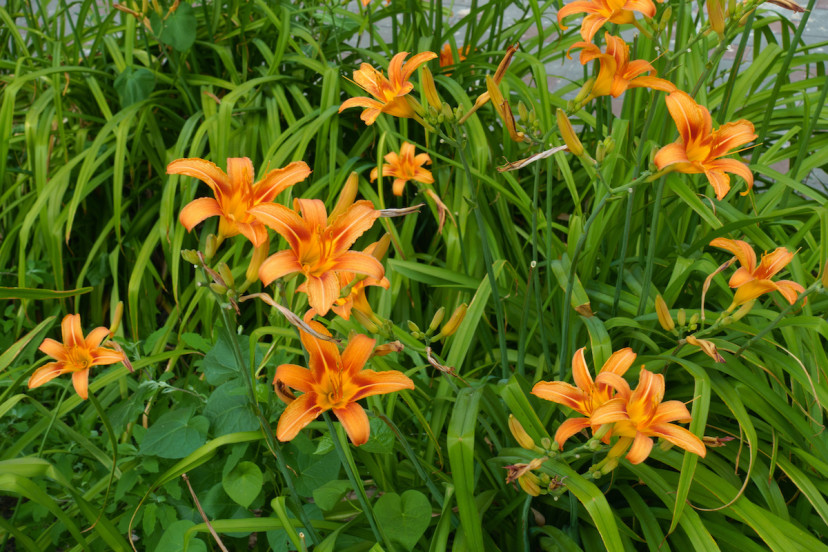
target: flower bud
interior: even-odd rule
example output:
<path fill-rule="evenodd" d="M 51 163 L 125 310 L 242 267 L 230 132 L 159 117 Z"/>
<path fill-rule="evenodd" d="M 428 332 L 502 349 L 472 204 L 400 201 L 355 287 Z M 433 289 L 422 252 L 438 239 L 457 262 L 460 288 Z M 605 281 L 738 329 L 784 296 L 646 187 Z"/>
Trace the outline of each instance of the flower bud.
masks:
<path fill-rule="evenodd" d="M 663 12 L 659 22 L 658 29 L 662 32 L 667 26 L 672 16 L 672 11 L 673 11 L 671 6 L 667 6 Z"/>
<path fill-rule="evenodd" d="M 259 246 L 254 248 L 245 276 L 248 282 L 255 282 L 258 278 L 259 269 L 269 253 L 269 248 L 270 244 L 269 239 Z"/>
<path fill-rule="evenodd" d="M 556 114 L 558 128 L 562 138 L 572 154 L 578 157 L 583 156 L 585 152 L 584 148 L 577 136 L 566 114 L 562 109 L 558 108 Z"/>
<path fill-rule="evenodd" d="M 689 323 L 691 325 L 697 325 L 698 323 L 700 318 L 699 313 L 694 313 L 691 317 Z"/>
<path fill-rule="evenodd" d="M 227 264 L 222 262 L 217 266 L 219 274 L 227 287 L 231 288 L 235 287 L 235 282 L 234 277 L 231 270 Z"/>
<path fill-rule="evenodd" d="M 522 448 L 529 450 L 534 450 L 536 446 L 533 440 L 526 431 L 514 415 L 510 414 L 508 420 L 508 424 L 510 431 L 515 439 Z"/>
<path fill-rule="evenodd" d="M 416 323 L 408 319 L 407 324 L 408 328 L 411 333 L 421 333 L 420 329 Z"/>
<path fill-rule="evenodd" d="M 198 257 L 196 250 L 186 249 L 181 251 L 181 257 L 187 262 L 196 266 L 200 266 L 200 261 Z"/>
<path fill-rule="evenodd" d="M 457 331 L 467 312 L 467 304 L 463 303 L 455 309 L 450 318 L 443 327 L 440 332 L 435 339 L 439 339 L 453 335 Z"/>
<path fill-rule="evenodd" d="M 755 304 L 756 300 L 755 299 L 745 303 L 739 307 L 736 311 L 731 317 L 733 321 L 738 321 L 749 313 Z"/>
<path fill-rule="evenodd" d="M 528 494 L 532 496 L 539 496 L 541 491 L 539 484 L 539 479 L 537 475 L 531 472 L 527 472 L 518 478 L 518 483 L 523 490 Z"/>
<path fill-rule="evenodd" d="M 205 246 L 205 250 L 204 255 L 207 260 L 211 259 L 215 254 L 219 243 L 217 237 L 213 234 L 209 234 L 206 239 Z"/>
<path fill-rule="evenodd" d="M 828 261 L 826 261 L 826 263 L 824 267 L 823 268 L 821 282 L 823 289 L 828 289 Z"/>
<path fill-rule="evenodd" d="M 575 97 L 573 101 L 575 105 L 579 105 L 583 102 L 588 99 L 592 91 L 592 89 L 595 83 L 595 77 L 590 77 L 584 84 L 581 89 Z"/>
<path fill-rule="evenodd" d="M 379 332 L 379 327 L 367 316 L 358 309 L 353 309 L 350 314 L 369 332 L 375 334 Z"/>
<path fill-rule="evenodd" d="M 686 324 L 686 311 L 682 308 L 680 308 L 677 314 L 677 321 L 679 326 L 683 328 Z"/>
<path fill-rule="evenodd" d="M 707 0 L 706 7 L 707 7 L 709 22 L 712 29 L 718 34 L 720 38 L 724 37 L 725 23 L 726 16 L 725 11 L 724 0 Z"/>
<path fill-rule="evenodd" d="M 445 307 L 441 306 L 436 312 L 433 317 L 428 329 L 428 333 L 432 333 L 432 332 L 436 331 L 442 322 L 445 315 Z"/>
<path fill-rule="evenodd" d="M 334 221 L 337 217 L 343 213 L 353 204 L 357 194 L 358 188 L 358 176 L 356 172 L 352 172 L 347 179 L 341 191 L 336 204 L 331 212 L 329 216 L 329 220 Z"/>
<path fill-rule="evenodd" d="M 436 110 L 442 110 L 442 102 L 437 91 L 432 73 L 428 67 L 424 65 L 421 68 L 421 84 L 424 96 L 429 105 Z"/>
<path fill-rule="evenodd" d="M 604 161 L 606 153 L 605 147 L 603 143 L 604 142 L 599 142 L 596 149 L 596 153 L 595 158 L 597 162 L 601 163 Z"/>
<path fill-rule="evenodd" d="M 209 285 L 210 289 L 214 292 L 219 295 L 225 295 L 227 291 L 227 287 L 221 284 L 215 282 L 211 282 Z"/>
<path fill-rule="evenodd" d="M 529 118 L 529 113 L 527 109 L 525 104 L 521 101 L 519 101 L 518 104 L 518 112 L 520 117 L 522 121 L 530 119 Z"/>
<path fill-rule="evenodd" d="M 655 307 L 659 323 L 665 331 L 673 331 L 675 327 L 675 324 L 669 310 L 667 305 L 662 296 L 658 294 L 655 300 Z"/>
<path fill-rule="evenodd" d="M 124 307 L 123 301 L 119 301 L 115 308 L 111 318 L 110 326 L 109 335 L 112 336 L 116 333 L 122 320 Z"/>

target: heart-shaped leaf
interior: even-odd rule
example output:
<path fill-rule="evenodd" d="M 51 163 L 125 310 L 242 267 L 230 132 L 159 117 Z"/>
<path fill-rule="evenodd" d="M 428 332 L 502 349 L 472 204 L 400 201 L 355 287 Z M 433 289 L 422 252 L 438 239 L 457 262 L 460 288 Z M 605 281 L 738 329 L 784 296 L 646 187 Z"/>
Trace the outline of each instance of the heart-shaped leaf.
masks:
<path fill-rule="evenodd" d="M 406 550 L 412 551 L 430 523 L 432 511 L 428 498 L 417 490 L 407 490 L 401 496 L 395 493 L 386 493 L 376 502 L 373 509 L 378 522 L 383 528 L 390 539 L 396 542 Z"/>
<path fill-rule="evenodd" d="M 223 487 L 228 496 L 241 506 L 245 508 L 249 507 L 261 490 L 263 485 L 263 476 L 262 472 L 258 466 L 252 462 L 246 461 L 240 463 L 224 476 L 222 480 Z"/>

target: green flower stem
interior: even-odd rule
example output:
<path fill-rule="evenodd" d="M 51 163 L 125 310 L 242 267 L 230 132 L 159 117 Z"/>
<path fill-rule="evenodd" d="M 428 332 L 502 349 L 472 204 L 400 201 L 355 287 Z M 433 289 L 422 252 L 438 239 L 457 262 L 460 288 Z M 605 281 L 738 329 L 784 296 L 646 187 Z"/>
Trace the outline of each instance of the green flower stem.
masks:
<path fill-rule="evenodd" d="M 94 395 L 90 393 L 87 397 L 94 407 L 105 428 L 113 450 L 112 465 L 107 486 L 104 497 L 103 504 L 100 510 L 98 520 L 106 508 L 109 492 L 110 491 L 116 468 L 118 455 L 117 453 L 118 447 L 117 438 L 111 425 L 106 413 Z"/>
<path fill-rule="evenodd" d="M 509 375 L 503 306 L 500 301 L 499 291 L 493 268 L 493 261 L 486 233 L 486 226 L 481 211 L 478 198 L 472 178 L 472 173 L 465 154 L 465 143 L 452 140 L 452 143 L 456 148 L 465 172 L 467 181 L 471 196 L 471 200 L 474 205 L 473 209 L 478 228 L 479 236 L 496 315 L 501 362 L 502 377 L 506 379 Z M 453 126 L 456 137 L 460 135 L 460 130 L 456 122 Z"/>
<path fill-rule="evenodd" d="M 377 542 L 382 542 L 387 550 L 393 552 L 395 548 L 384 533 L 378 524 L 361 480 L 356 474 L 356 469 L 354 461 L 347 446 L 343 446 L 340 436 L 330 417 L 328 412 L 324 412 L 323 417 L 326 423 L 335 448 L 350 482 L 356 493 L 361 506 Z"/>
<path fill-rule="evenodd" d="M 666 177 L 662 176 L 657 186 L 653 209 L 652 218 L 650 225 L 650 237 L 647 252 L 646 262 L 637 314 L 641 316 L 644 312 L 648 297 L 653 273 L 656 242 L 658 236 L 657 227 L 659 220 Z"/>
<path fill-rule="evenodd" d="M 231 329 L 231 321 L 225 309 L 219 303 L 218 308 L 221 314 L 225 331 L 229 339 L 236 360 L 241 378 L 245 382 L 245 386 L 248 393 L 250 404 L 259 422 L 269 450 L 276 460 L 280 472 L 287 485 L 290 496 L 290 504 L 291 508 L 302 522 L 313 544 L 320 542 L 319 538 L 298 498 L 294 483 L 290 472 L 287 467 L 281 447 L 274 435 L 268 421 L 259 407 L 252 381 L 252 376 L 247 366 L 235 335 Z"/>
<path fill-rule="evenodd" d="M 411 462 L 418 474 L 425 482 L 436 503 L 441 504 L 444 502 L 444 496 L 433 482 L 415 454 L 413 450 L 393 421 L 384 415 L 380 414 L 378 418 L 385 422 L 394 433 L 403 448 L 404 452 Z"/>
<path fill-rule="evenodd" d="M 563 380 L 565 376 L 565 368 L 568 364 L 568 334 L 572 309 L 570 305 L 576 273 L 577 261 L 584 246 L 591 227 L 610 198 L 618 193 L 631 191 L 638 186 L 646 182 L 651 173 L 645 171 L 641 176 L 629 183 L 616 188 L 609 188 L 599 200 L 586 222 L 573 252 L 573 256 L 570 260 L 570 271 L 563 306 L 562 337 L 558 379 Z"/>

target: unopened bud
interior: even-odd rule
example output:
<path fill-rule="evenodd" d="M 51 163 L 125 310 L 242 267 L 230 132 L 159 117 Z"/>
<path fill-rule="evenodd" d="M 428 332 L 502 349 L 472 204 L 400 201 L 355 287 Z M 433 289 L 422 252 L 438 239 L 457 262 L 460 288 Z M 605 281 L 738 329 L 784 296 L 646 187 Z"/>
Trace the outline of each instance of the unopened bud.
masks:
<path fill-rule="evenodd" d="M 334 221 L 354 203 L 358 190 L 358 174 L 355 172 L 351 172 L 339 195 L 337 202 L 329 216 L 329 220 Z"/>
<path fill-rule="evenodd" d="M 442 107 L 442 102 L 436 89 L 436 88 L 433 76 L 430 70 L 427 66 L 423 65 L 421 68 L 421 84 L 424 96 L 429 105 L 439 111 Z"/>
<path fill-rule="evenodd" d="M 436 339 L 447 337 L 452 335 L 457 331 L 467 312 L 467 304 L 464 303 L 457 307 L 441 330 Z"/>
<path fill-rule="evenodd" d="M 218 241 L 217 237 L 213 234 L 209 234 L 206 239 L 205 246 L 205 250 L 204 255 L 207 260 L 211 259 L 215 254 L 217 250 L 218 245 Z"/>
<path fill-rule="evenodd" d="M 691 325 L 697 325 L 699 321 L 700 317 L 699 313 L 694 313 L 691 317 L 689 323 Z"/>
<path fill-rule="evenodd" d="M 523 102 L 524 101 L 519 101 L 517 106 L 519 115 L 522 121 L 530 119 L 529 118 L 529 114 L 528 110 Z"/>
<path fill-rule="evenodd" d="M 227 287 L 221 284 L 215 282 L 211 282 L 209 285 L 210 289 L 219 295 L 225 295 L 227 291 Z"/>
<path fill-rule="evenodd" d="M 678 311 L 677 316 L 677 321 L 679 326 L 683 328 L 686 324 L 686 311 L 682 308 L 681 307 Z"/>
<path fill-rule="evenodd" d="M 441 306 L 436 312 L 433 317 L 428 329 L 429 333 L 435 332 L 442 322 L 445 315 L 445 307 Z"/>
<path fill-rule="evenodd" d="M 518 483 L 523 490 L 528 494 L 532 496 L 539 496 L 541 491 L 539 484 L 539 479 L 537 475 L 531 472 L 527 472 L 518 478 Z"/>
<path fill-rule="evenodd" d="M 745 303 L 738 308 L 731 316 L 734 321 L 738 321 L 749 313 L 755 304 L 756 300 L 755 299 Z"/>
<path fill-rule="evenodd" d="M 664 30 L 667 26 L 672 16 L 672 11 L 673 11 L 671 6 L 667 6 L 663 12 L 658 26 L 659 30 Z"/>
<path fill-rule="evenodd" d="M 369 332 L 375 334 L 379 332 L 379 327 L 367 316 L 358 309 L 354 308 L 351 312 L 351 314 L 358 322 L 361 325 Z"/>
<path fill-rule="evenodd" d="M 726 14 L 725 13 L 724 0 L 707 0 L 706 7 L 707 7 L 709 22 L 712 29 L 721 37 L 725 36 L 724 35 Z"/>
<path fill-rule="evenodd" d="M 556 114 L 557 123 L 560 134 L 570 152 L 577 157 L 582 157 L 585 152 L 584 148 L 577 136 L 566 114 L 562 109 L 558 108 Z"/>
<path fill-rule="evenodd" d="M 231 270 L 227 264 L 222 262 L 217 266 L 219 274 L 227 287 L 231 288 L 235 287 L 235 282 L 234 277 Z"/>
<path fill-rule="evenodd" d="M 584 84 L 574 99 L 574 104 L 579 105 L 587 99 L 591 93 L 596 80 L 595 77 L 590 77 Z"/>
<path fill-rule="evenodd" d="M 658 294 L 655 300 L 655 307 L 659 323 L 665 331 L 673 331 L 675 327 L 675 324 L 669 310 L 667 305 L 662 296 Z"/>
<path fill-rule="evenodd" d="M 411 333 L 421 333 L 420 329 L 416 323 L 408 319 L 407 324 L 408 328 Z"/>
<path fill-rule="evenodd" d="M 514 415 L 510 414 L 508 420 L 508 424 L 510 431 L 515 439 L 522 448 L 529 450 L 534 450 L 536 446 L 533 440 L 526 431 Z"/>
<path fill-rule="evenodd" d="M 264 261 L 268 257 L 270 242 L 269 244 L 269 239 L 259 246 L 254 248 L 245 276 L 248 282 L 255 282 L 258 278 L 259 269 Z"/>
<path fill-rule="evenodd" d="M 196 250 L 186 249 L 181 251 L 181 255 L 183 259 L 187 262 L 196 266 L 200 266 L 200 261 L 198 257 Z"/>
<path fill-rule="evenodd" d="M 616 146 L 616 142 L 612 136 L 607 136 L 603 141 L 604 146 L 606 150 L 606 154 L 608 155 L 614 152 Z"/>
<path fill-rule="evenodd" d="M 604 161 L 606 153 L 605 147 L 603 143 L 604 142 L 599 142 L 596 149 L 596 153 L 595 158 L 597 162 L 601 163 Z"/>
<path fill-rule="evenodd" d="M 123 315 L 124 306 L 123 301 L 119 301 L 115 308 L 113 313 L 111 319 L 109 334 L 110 336 L 114 335 L 117 331 L 121 322 Z"/>

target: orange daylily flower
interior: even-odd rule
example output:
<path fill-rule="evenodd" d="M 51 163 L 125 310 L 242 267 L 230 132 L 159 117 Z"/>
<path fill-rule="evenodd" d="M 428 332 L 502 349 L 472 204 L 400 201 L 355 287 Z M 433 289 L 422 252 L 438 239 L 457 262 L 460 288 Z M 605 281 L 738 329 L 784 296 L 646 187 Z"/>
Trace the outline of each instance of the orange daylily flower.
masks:
<path fill-rule="evenodd" d="M 393 184 L 393 194 L 401 197 L 406 182 L 412 180 L 425 184 L 431 184 L 435 181 L 431 172 L 422 166 L 431 163 L 430 155 L 423 153 L 415 155 L 415 146 L 408 142 L 403 142 L 399 155 L 394 152 L 390 152 L 384 156 L 386 162 L 383 166 L 383 176 L 391 176 L 395 177 Z M 377 178 L 378 171 L 375 167 L 369 175 L 372 182 Z"/>
<path fill-rule="evenodd" d="M 298 271 L 306 276 L 306 281 L 302 290 L 308 294 L 309 305 L 319 314 L 325 316 L 340 296 L 342 287 L 340 273 L 346 272 L 364 275 L 379 281 L 384 278 L 384 268 L 378 260 L 369 254 L 349 250 L 355 240 L 371 227 L 380 214 L 370 201 L 363 200 L 344 206 L 342 200 L 328 217 L 323 201 L 315 199 L 294 199 L 295 210 L 276 204 L 265 204 L 252 208 L 251 212 L 262 222 L 286 239 L 290 248 L 273 254 L 264 261 L 259 270 L 259 277 L 266 286 L 276 279 Z"/>
<path fill-rule="evenodd" d="M 79 314 L 71 314 L 64 317 L 61 323 L 62 343 L 47 337 L 37 349 L 56 360 L 39 367 L 30 377 L 28 384 L 29 389 L 38 387 L 65 373 L 72 373 L 73 386 L 80 397 L 85 400 L 88 398 L 88 383 L 89 371 L 92 366 L 112 364 L 126 360 L 125 355 L 121 352 L 99 346 L 109 334 L 109 329 L 105 327 L 97 327 L 84 338 Z"/>
<path fill-rule="evenodd" d="M 271 170 L 260 181 L 253 183 L 254 169 L 250 158 L 228 158 L 227 163 L 227 174 L 212 162 L 197 158 L 186 158 L 173 161 L 167 166 L 167 174 L 181 174 L 197 178 L 209 186 L 213 191 L 215 198 L 203 198 L 195 199 L 183 208 L 179 216 L 180 222 L 190 231 L 199 223 L 212 216 L 220 216 L 218 235 L 221 239 L 234 236 L 240 233 L 250 240 L 256 248 L 267 241 L 267 231 L 264 225 L 251 214 L 250 209 L 258 205 L 270 203 L 284 190 L 307 178 L 311 171 L 307 164 L 300 161 L 291 163 L 284 168 Z"/>
<path fill-rule="evenodd" d="M 544 399 L 566 406 L 585 416 L 583 417 L 570 418 L 563 422 L 556 432 L 554 438 L 561 450 L 567 439 L 576 433 L 589 427 L 595 432 L 600 424 L 594 422 L 593 413 L 602 405 L 611 399 L 614 395 L 613 389 L 605 384 L 594 382 L 585 361 L 584 354 L 585 348 L 580 348 L 573 357 L 573 379 L 576 386 L 561 381 L 539 382 L 532 388 L 532 394 Z M 621 377 L 632 365 L 637 355 L 629 348 L 625 348 L 613 353 L 604 364 L 598 374 L 611 373 Z M 608 440 L 609 434 L 604 438 Z"/>
<path fill-rule="evenodd" d="M 465 60 L 470 50 L 470 46 L 468 44 L 463 48 L 458 48 L 458 54 L 459 60 L 455 61 L 451 44 L 447 43 L 441 49 L 439 57 L 439 63 L 440 67 L 448 67 Z M 451 73 L 446 73 L 447 77 Z"/>
<path fill-rule="evenodd" d="M 283 364 L 277 368 L 273 384 L 280 398 L 290 400 L 291 396 L 285 393 L 285 387 L 293 388 L 304 393 L 288 403 L 278 422 L 276 436 L 281 441 L 288 441 L 294 438 L 299 431 L 325 411 L 332 410 L 342 424 L 352 443 L 356 446 L 366 443 L 369 437 L 370 429 L 368 417 L 357 401 L 369 396 L 415 388 L 412 380 L 399 371 L 393 370 L 379 372 L 363 369 L 374 349 L 375 340 L 363 335 L 355 335 L 341 354 L 334 343 L 316 338 L 301 330 L 301 340 L 309 355 L 309 368 L 291 364 Z M 331 335 L 319 322 L 310 322 L 313 329 L 322 334 Z"/>
<path fill-rule="evenodd" d="M 784 247 L 776 248 L 773 252 L 763 255 L 758 267 L 756 263 L 756 256 L 752 247 L 744 241 L 720 238 L 710 241 L 710 245 L 729 251 L 736 257 L 741 266 L 734 272 L 729 281 L 729 286 L 737 290 L 734 296 L 732 307 L 736 307 L 773 291 L 779 291 L 790 304 L 794 304 L 799 294 L 804 291 L 804 286 L 789 280 L 774 281 L 770 279 L 791 262 L 795 254 Z"/>
<path fill-rule="evenodd" d="M 424 52 L 416 54 L 405 63 L 408 52 L 400 52 L 391 59 L 389 66 L 387 79 L 382 73 L 366 63 L 361 64 L 360 68 L 353 73 L 353 79 L 356 84 L 375 98 L 363 97 L 356 97 L 345 100 L 339 108 L 340 113 L 345 109 L 352 107 L 361 107 L 365 108 L 360 117 L 367 125 L 372 125 L 381 113 L 387 113 L 396 117 L 411 118 L 417 114 L 406 96 L 413 88 L 413 84 L 407 80 L 421 64 L 437 57 L 434 52 Z"/>
<path fill-rule="evenodd" d="M 662 402 L 665 389 L 663 374 L 654 374 L 642 367 L 637 388 L 632 392 L 629 385 L 620 375 L 612 373 L 602 373 L 596 378 L 596 382 L 611 387 L 617 392 L 618 396 L 609 400 L 595 410 L 592 416 L 593 424 L 613 424 L 613 434 L 621 437 L 611 452 L 622 452 L 629 446 L 629 450 L 626 457 L 632 464 L 639 464 L 649 456 L 653 446 L 652 437 L 660 437 L 679 447 L 703 457 L 707 452 L 701 439 L 686 429 L 669 422 L 678 421 L 684 423 L 691 421 L 691 416 L 684 403 L 674 400 Z"/>
<path fill-rule="evenodd" d="M 585 41 L 591 41 L 596 32 L 607 22 L 619 24 L 632 24 L 635 20 L 634 11 L 639 12 L 651 19 L 657 12 L 652 0 L 576 0 L 566 5 L 558 11 L 557 18 L 562 29 L 568 29 L 562 23 L 564 18 L 570 15 L 578 13 L 585 13 L 589 14 L 583 19 L 580 34 Z"/>
<path fill-rule="evenodd" d="M 712 130 L 712 120 L 708 109 L 698 104 L 684 91 L 675 91 L 667 96 L 666 101 L 668 109 L 678 128 L 679 140 L 660 149 L 656 154 L 654 161 L 659 170 L 672 166 L 674 170 L 688 174 L 705 174 L 716 193 L 717 199 L 721 200 L 730 191 L 730 178 L 726 173 L 734 173 L 744 178 L 748 188 L 742 195 L 746 195 L 752 187 L 754 181 L 752 173 L 746 164 L 735 159 L 718 159 L 728 154 L 731 149 L 747 143 L 757 138 L 751 121 L 741 120 L 725 124 L 716 130 Z"/>
<path fill-rule="evenodd" d="M 669 92 L 675 91 L 676 87 L 670 81 L 652 76 L 655 72 L 654 68 L 649 62 L 642 60 L 629 61 L 629 46 L 622 38 L 605 33 L 606 49 L 603 53 L 597 46 L 588 42 L 576 42 L 570 49 L 581 48 L 580 61 L 583 66 L 596 58 L 600 64 L 600 70 L 590 93 L 591 98 L 610 95 L 617 98 L 629 88 L 642 87 Z"/>

